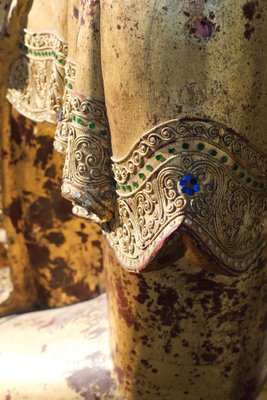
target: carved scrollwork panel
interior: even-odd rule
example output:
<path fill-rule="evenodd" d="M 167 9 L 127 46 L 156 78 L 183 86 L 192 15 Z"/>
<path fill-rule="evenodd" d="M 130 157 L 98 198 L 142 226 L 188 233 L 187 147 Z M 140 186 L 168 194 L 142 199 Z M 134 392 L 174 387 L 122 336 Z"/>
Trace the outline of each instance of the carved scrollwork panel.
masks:
<path fill-rule="evenodd" d="M 119 209 L 119 224 L 111 224 L 110 231 L 107 235 L 125 269 L 137 271 L 145 268 L 170 234 L 180 226 L 193 232 L 206 247 L 217 262 L 233 272 L 242 272 L 252 264 L 266 245 L 266 236 L 264 229 L 267 207 L 267 194 L 266 157 L 238 135 L 222 125 L 213 122 L 186 120 L 172 120 L 160 125 L 144 135 L 132 150 L 128 156 L 114 164 L 113 169 L 116 177 Z"/>
<path fill-rule="evenodd" d="M 104 103 L 99 102 L 88 98 L 80 97 L 72 92 L 71 103 L 70 122 L 67 123 L 68 127 L 68 139 L 63 178 L 62 192 L 63 196 L 74 202 L 73 212 L 78 215 L 102 223 L 111 219 L 114 215 L 114 186 L 112 178 L 110 155 L 110 149 L 108 125 Z"/>
<path fill-rule="evenodd" d="M 67 60 L 67 53 L 68 49 L 67 44 L 57 37 L 52 33 L 45 32 L 41 33 L 31 33 L 25 29 L 24 38 L 24 42 L 21 48 L 21 53 L 13 65 L 8 84 L 8 91 L 7 98 L 21 114 L 37 122 L 50 121 L 48 122 L 57 123 L 58 114 L 62 106 L 62 100 L 65 88 L 65 67 Z"/>

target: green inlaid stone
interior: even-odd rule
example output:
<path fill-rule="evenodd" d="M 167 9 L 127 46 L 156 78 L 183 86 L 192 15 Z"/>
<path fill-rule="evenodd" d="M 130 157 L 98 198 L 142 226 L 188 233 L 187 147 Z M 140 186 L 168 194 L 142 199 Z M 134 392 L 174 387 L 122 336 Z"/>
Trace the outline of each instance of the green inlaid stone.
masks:
<path fill-rule="evenodd" d="M 140 180 L 141 179 L 145 179 L 146 177 L 144 173 L 139 173 Z"/>
<path fill-rule="evenodd" d="M 59 59 L 59 63 L 62 64 L 64 64 L 64 60 L 63 59 Z"/>
<path fill-rule="evenodd" d="M 45 56 L 45 52 L 42 52 L 41 55 L 44 56 Z"/>
<path fill-rule="evenodd" d="M 126 187 L 124 186 L 122 186 L 122 190 L 125 191 L 126 191 Z"/>
<path fill-rule="evenodd" d="M 78 118 L 77 121 L 78 124 L 82 125 L 83 124 L 83 120 L 80 118 Z"/>
<path fill-rule="evenodd" d="M 217 151 L 214 149 L 210 151 L 210 153 L 214 158 L 217 154 Z"/>
<path fill-rule="evenodd" d="M 73 89 L 73 85 L 70 83 L 68 83 L 67 86 L 69 89 Z"/>
<path fill-rule="evenodd" d="M 153 167 L 151 165 L 147 165 L 146 168 L 148 171 L 153 171 Z"/>
<path fill-rule="evenodd" d="M 203 150 L 205 147 L 206 146 L 202 143 L 200 143 L 197 145 L 197 149 L 199 150 Z"/>
<path fill-rule="evenodd" d="M 90 123 L 89 126 L 91 129 L 94 129 L 96 125 L 94 124 L 96 123 Z"/>
<path fill-rule="evenodd" d="M 127 186 L 126 187 L 126 188 L 128 191 L 132 191 L 132 189 L 130 185 L 129 185 Z"/>
<path fill-rule="evenodd" d="M 157 154 L 159 155 L 155 155 L 157 156 L 155 157 L 157 161 L 163 161 L 164 159 L 164 158 L 161 154 Z"/>
<path fill-rule="evenodd" d="M 227 156 L 223 156 L 222 158 L 221 156 L 221 162 L 223 163 L 227 163 L 228 161 L 228 157 Z"/>
<path fill-rule="evenodd" d="M 76 121 L 76 116 L 73 116 L 71 117 L 72 121 Z"/>
<path fill-rule="evenodd" d="M 238 165 L 237 164 L 233 164 L 232 167 L 232 168 L 235 172 L 238 168 Z"/>
<path fill-rule="evenodd" d="M 49 50 L 48 55 L 49 56 L 51 56 L 51 52 Z"/>
<path fill-rule="evenodd" d="M 118 184 L 116 184 L 116 189 L 119 190 L 120 190 L 120 185 Z"/>
<path fill-rule="evenodd" d="M 170 147 L 168 150 L 170 154 L 174 154 L 175 152 L 175 148 L 174 147 Z"/>
<path fill-rule="evenodd" d="M 262 183 L 261 182 L 259 186 L 261 190 L 262 189 L 264 188 L 264 184 Z"/>
<path fill-rule="evenodd" d="M 245 177 L 245 173 L 243 172 L 242 171 L 239 175 L 240 178 L 244 178 Z"/>
<path fill-rule="evenodd" d="M 37 56 L 37 52 L 34 51 L 33 53 L 36 57 Z"/>
<path fill-rule="evenodd" d="M 182 148 L 187 150 L 187 148 L 188 150 L 190 146 L 189 143 L 183 143 L 182 146 Z"/>
<path fill-rule="evenodd" d="M 136 188 L 140 187 L 139 186 L 139 184 L 137 182 L 133 182 L 133 186 Z"/>

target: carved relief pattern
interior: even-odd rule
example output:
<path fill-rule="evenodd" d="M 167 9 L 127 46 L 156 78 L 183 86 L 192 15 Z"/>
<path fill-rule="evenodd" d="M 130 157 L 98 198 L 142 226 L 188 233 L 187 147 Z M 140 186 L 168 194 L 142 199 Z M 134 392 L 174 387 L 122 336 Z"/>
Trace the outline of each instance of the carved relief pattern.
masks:
<path fill-rule="evenodd" d="M 63 196 L 76 203 L 73 209 L 74 213 L 95 221 L 104 222 L 112 218 L 114 209 L 113 201 L 114 197 L 114 185 L 112 181 L 112 175 L 110 163 L 110 148 L 108 130 L 108 125 L 105 107 L 103 103 L 88 98 L 84 98 L 73 95 L 71 99 L 71 114 L 68 131 L 68 142 L 64 170 L 62 192 Z"/>
<path fill-rule="evenodd" d="M 71 124 L 72 101 L 72 94 L 69 89 L 66 89 L 63 100 L 63 106 L 61 110 L 59 112 L 59 117 L 54 139 L 54 145 L 55 149 L 61 153 L 65 153 L 67 148 L 68 139 L 69 133 L 72 129 Z"/>
<path fill-rule="evenodd" d="M 25 29 L 24 44 L 25 49 L 14 64 L 9 84 L 8 99 L 20 113 L 36 121 L 43 121 L 58 122 L 55 136 L 54 147 L 59 151 L 66 154 L 66 160 L 64 168 L 64 182 L 62 188 L 63 195 L 74 202 L 73 212 L 82 216 L 102 223 L 112 218 L 114 209 L 113 201 L 114 197 L 114 188 L 110 163 L 109 127 L 104 103 L 99 102 L 88 98 L 76 96 L 74 89 L 75 84 L 76 64 L 67 58 L 68 49 L 67 44 L 51 33 L 46 32 L 40 33 L 31 33 Z"/>
<path fill-rule="evenodd" d="M 65 66 L 65 90 L 63 98 L 63 106 L 59 111 L 58 122 L 55 134 L 54 142 L 54 146 L 56 150 L 62 153 L 66 152 L 68 140 L 69 131 L 71 130 L 71 125 L 69 124 L 71 121 L 71 117 L 73 98 L 73 89 L 75 81 L 76 69 L 76 65 L 71 61 L 67 59 Z"/>
<path fill-rule="evenodd" d="M 29 31 L 25 29 L 24 42 L 26 47 L 37 51 L 41 51 L 44 49 L 52 49 L 60 53 L 66 57 L 67 56 L 68 48 L 66 43 L 61 40 L 53 34 L 47 32 L 41 33 L 32 33 Z"/>
<path fill-rule="evenodd" d="M 15 62 L 13 66 L 8 84 L 9 89 L 7 96 L 8 100 L 12 103 L 21 114 L 37 122 L 48 121 L 56 124 L 58 113 L 62 106 L 62 98 L 64 93 L 65 83 L 65 69 L 67 53 L 67 44 L 62 41 L 51 33 L 41 33 L 35 34 L 25 30 L 24 41 L 24 49 Z"/>
<path fill-rule="evenodd" d="M 119 223 L 110 224 L 110 231 L 107 235 L 116 252 L 118 257 L 125 268 L 136 271 L 143 269 L 148 264 L 169 235 L 178 228 L 190 230 L 202 242 L 214 259 L 228 269 L 235 272 L 241 272 L 247 269 L 256 259 L 266 244 L 263 222 L 266 217 L 267 188 L 266 165 L 266 157 L 257 151 L 238 135 L 219 124 L 201 121 L 183 121 L 173 120 L 157 127 L 143 136 L 133 149 L 129 156 L 113 165 L 117 182 Z M 183 192 L 184 178 L 190 176 L 197 184 L 197 192 L 190 194 Z"/>
<path fill-rule="evenodd" d="M 142 138 L 134 148 L 130 155 L 119 162 L 115 163 L 113 168 L 116 180 L 121 183 L 126 182 L 130 175 L 135 173 L 143 166 L 146 159 L 149 156 L 163 145 L 170 143 L 177 140 L 181 141 L 190 138 L 198 138 L 214 145 L 219 148 L 229 152 L 237 157 L 241 163 L 248 165 L 251 171 L 260 170 L 263 175 L 267 173 L 267 158 L 256 150 L 232 130 L 218 123 L 211 122 L 183 120 L 185 121 L 173 120 L 168 124 L 164 124 L 160 125 L 143 136 Z"/>

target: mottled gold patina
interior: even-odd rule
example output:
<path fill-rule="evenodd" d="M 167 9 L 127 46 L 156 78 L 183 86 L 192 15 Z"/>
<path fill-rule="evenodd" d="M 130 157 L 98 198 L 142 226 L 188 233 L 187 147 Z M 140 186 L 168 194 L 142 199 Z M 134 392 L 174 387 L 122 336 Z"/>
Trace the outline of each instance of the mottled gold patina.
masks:
<path fill-rule="evenodd" d="M 10 107 L 6 105 L 4 116 L 4 123 L 2 132 L 3 152 L 2 166 L 3 182 L 4 223 L 8 238 L 8 263 L 11 267 L 14 289 L 10 300 L 0 306 L 1 313 L 30 308 L 34 306 L 42 307 L 55 307 L 73 303 L 93 297 L 101 293 L 104 287 L 102 264 L 101 234 L 98 226 L 92 223 L 86 224 L 79 220 L 72 217 L 71 206 L 61 197 L 60 184 L 63 162 L 62 155 L 53 152 L 53 146 L 54 126 L 46 124 L 35 124 L 14 112 L 10 115 Z"/>
<path fill-rule="evenodd" d="M 123 267 L 132 271 L 153 270 L 142 275 L 127 274 L 118 264 L 109 249 L 105 252 L 107 271 L 114 358 L 121 395 L 128 400 L 173 399 L 254 400 L 266 376 L 264 361 L 266 357 L 266 232 L 263 227 L 266 215 L 266 158 L 267 92 L 266 69 L 267 6 L 264 0 L 156 1 L 61 1 L 58 7 L 50 0 L 34 1 L 28 20 L 24 51 L 25 71 L 21 79 L 16 68 L 11 73 L 9 99 L 22 113 L 25 107 L 36 114 L 43 109 L 46 119 L 59 117 L 55 147 L 66 154 L 64 173 L 71 177 L 70 186 L 63 187 L 63 194 L 75 203 L 74 213 L 89 219 L 96 215 L 115 249 Z M 29 33 L 39 42 L 43 35 L 52 35 L 68 46 L 66 52 L 52 48 L 55 54 L 46 54 L 46 49 L 32 53 L 34 45 L 27 42 Z M 101 103 L 107 114 L 108 134 L 104 141 L 99 137 L 99 116 L 88 105 Z M 102 196 L 97 196 L 101 207 L 95 202 L 96 186 L 100 175 L 104 177 L 111 196 L 108 203 Z M 108 178 L 113 161 L 117 192 Z M 183 183 L 191 175 L 195 193 Z M 109 130 L 113 157 L 108 159 Z M 77 185 L 79 176 L 83 178 L 82 185 Z M 81 149 L 76 146 L 82 136 Z M 31 89 L 34 97 L 26 96 Z M 57 88 L 63 93 L 54 95 Z M 85 108 L 81 110 L 79 105 L 84 102 Z M 54 77 L 46 81 L 43 76 Z M 184 129 L 190 136 L 182 135 Z"/>

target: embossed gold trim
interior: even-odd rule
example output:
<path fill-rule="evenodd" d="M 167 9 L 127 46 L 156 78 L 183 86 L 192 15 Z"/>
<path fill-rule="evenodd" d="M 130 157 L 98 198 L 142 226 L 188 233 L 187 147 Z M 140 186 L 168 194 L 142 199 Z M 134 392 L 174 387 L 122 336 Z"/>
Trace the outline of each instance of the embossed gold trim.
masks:
<path fill-rule="evenodd" d="M 266 233 L 264 233 L 264 220 L 266 216 L 267 188 L 267 158 L 239 135 L 221 124 L 211 121 L 183 119 L 185 120 L 171 120 L 156 127 L 144 135 L 134 147 L 128 156 L 114 163 L 113 168 L 117 186 L 119 221 L 110 224 L 110 231 L 107 235 L 123 267 L 132 271 L 140 271 L 148 265 L 170 235 L 178 228 L 190 230 L 201 241 L 216 261 L 232 272 L 239 273 L 247 269 L 257 258 L 266 244 Z M 196 179 L 200 190 L 191 196 L 182 192 L 181 180 L 188 174 Z"/>
<path fill-rule="evenodd" d="M 8 84 L 8 89 L 7 98 L 21 114 L 37 122 L 47 121 L 56 124 L 59 111 L 62 107 L 62 99 L 65 87 L 65 69 L 69 70 L 67 59 L 67 53 L 68 49 L 67 44 L 53 33 L 43 32 L 33 33 L 24 29 L 24 44 L 19 56 L 13 65 Z"/>
<path fill-rule="evenodd" d="M 109 130 L 105 107 L 104 103 L 72 93 L 70 101 L 71 105 L 70 122 L 67 123 L 68 127 L 68 139 L 63 178 L 62 195 L 66 198 L 74 202 L 73 212 L 77 215 L 102 223 L 107 221 L 114 217 L 114 198 L 115 192 L 112 177 L 110 154 Z"/>

